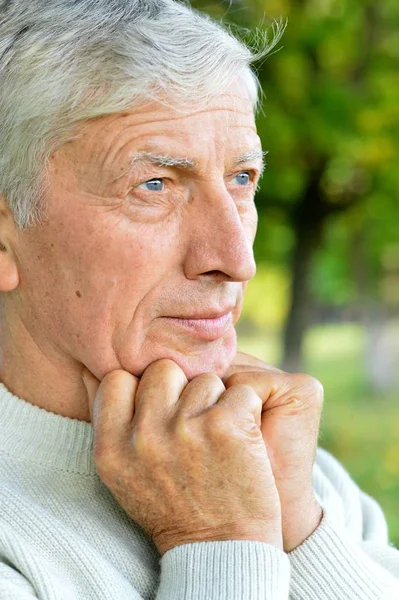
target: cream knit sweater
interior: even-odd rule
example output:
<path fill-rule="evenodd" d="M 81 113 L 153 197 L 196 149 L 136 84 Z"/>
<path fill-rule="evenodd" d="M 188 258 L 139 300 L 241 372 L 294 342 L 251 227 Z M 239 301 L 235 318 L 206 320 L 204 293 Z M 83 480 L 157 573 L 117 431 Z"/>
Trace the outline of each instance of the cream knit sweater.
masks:
<path fill-rule="evenodd" d="M 320 450 L 314 472 L 314 487 L 324 509 L 324 518 L 315 533 L 297 549 L 288 555 L 265 543 L 246 541 L 207 542 L 182 545 L 167 552 L 161 559 L 150 539 L 122 510 L 97 475 L 92 453 L 92 428 L 90 424 L 49 413 L 16 397 L 0 383 L 0 600 L 138 600 L 142 599 L 173 600 L 376 600 L 399 599 L 399 552 L 388 545 L 386 525 L 382 512 L 373 500 L 363 494 L 343 469 L 329 454 Z"/>

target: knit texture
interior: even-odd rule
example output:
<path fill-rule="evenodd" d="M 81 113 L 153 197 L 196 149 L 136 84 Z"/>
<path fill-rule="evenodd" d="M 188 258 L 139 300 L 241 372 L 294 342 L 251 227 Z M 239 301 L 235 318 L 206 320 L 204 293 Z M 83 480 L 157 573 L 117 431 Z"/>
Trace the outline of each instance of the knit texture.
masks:
<path fill-rule="evenodd" d="M 341 466 L 326 452 L 319 450 L 314 471 L 314 487 L 324 511 L 324 517 L 320 526 L 301 546 L 288 555 L 273 546 L 261 542 L 243 541 L 206 542 L 182 545 L 168 551 L 161 559 L 155 547 L 142 529 L 128 517 L 98 477 L 92 455 L 93 433 L 91 424 L 59 416 L 36 407 L 16 397 L 0 383 L 0 600 L 148 600 L 300 600 L 399 600 L 399 553 L 388 544 L 386 524 L 381 510 L 373 500 L 361 492 Z"/>

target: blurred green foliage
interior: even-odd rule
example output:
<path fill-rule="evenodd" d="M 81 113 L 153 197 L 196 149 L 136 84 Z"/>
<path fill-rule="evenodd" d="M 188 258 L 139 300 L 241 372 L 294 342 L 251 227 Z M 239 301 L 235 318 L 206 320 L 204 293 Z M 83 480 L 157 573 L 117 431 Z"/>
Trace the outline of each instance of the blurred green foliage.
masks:
<path fill-rule="evenodd" d="M 387 518 L 392 543 L 399 548 L 399 513 L 398 509 L 399 487 L 399 438 L 397 433 L 399 420 L 399 385 L 388 393 L 375 395 L 367 384 L 363 356 L 366 332 L 358 325 L 344 324 L 331 326 L 317 326 L 308 332 L 305 345 L 306 371 L 322 381 L 325 389 L 325 402 L 320 437 L 320 445 L 330 451 L 345 467 L 360 487 L 379 502 Z M 281 346 L 278 334 L 270 332 L 266 335 L 249 335 L 244 332 L 239 337 L 240 349 L 273 364 L 279 361 Z"/>
<path fill-rule="evenodd" d="M 287 28 L 280 44 L 281 50 L 270 57 L 258 72 L 266 97 L 262 112 L 258 118 L 258 129 L 264 145 L 269 151 L 269 167 L 258 195 L 260 226 L 255 248 L 257 260 L 285 266 L 290 263 L 290 255 L 295 248 L 291 215 L 305 190 L 309 175 L 321 164 L 319 187 L 320 201 L 336 209 L 326 214 L 323 239 L 318 245 L 310 282 L 312 294 L 316 301 L 342 305 L 356 300 L 358 283 L 353 273 L 360 266 L 353 261 L 353 246 L 361 244 L 362 261 L 367 274 L 367 293 L 380 299 L 381 289 L 379 284 L 385 248 L 399 243 L 399 171 L 397 167 L 399 153 L 399 2 L 387 0 L 382 3 L 359 0 L 246 1 L 248 7 L 254 27 L 264 12 L 268 18 L 288 17 Z"/>
<path fill-rule="evenodd" d="M 208 0 L 194 0 L 192 4 L 229 24 L 247 29 L 265 31 L 274 19 L 287 19 L 287 27 L 280 43 L 270 57 L 256 68 L 265 97 L 257 119 L 258 130 L 265 149 L 269 150 L 268 167 L 256 198 L 260 217 L 255 250 L 258 261 L 285 266 L 289 265 L 294 246 L 292 214 L 306 188 L 310 173 L 320 167 L 319 193 L 321 202 L 332 209 L 326 211 L 325 234 L 317 249 L 317 260 L 311 280 L 313 296 L 322 302 L 328 297 L 331 303 L 344 304 L 357 296 L 350 263 L 351 248 L 362 234 L 364 259 L 370 272 L 368 280 L 369 292 L 379 294 L 378 279 L 386 245 L 399 243 L 399 170 L 397 166 L 399 153 L 399 3 L 395 0 L 386 0 L 378 3 L 373 0 L 235 0 L 230 3 Z M 262 36 L 243 32 L 243 37 L 256 47 Z"/>
<path fill-rule="evenodd" d="M 193 0 L 192 5 L 230 24 L 247 29 L 243 34 L 255 47 L 261 36 L 253 30 L 265 31 L 274 19 L 287 19 L 287 28 L 275 52 L 256 69 L 265 95 L 257 122 L 264 149 L 268 149 L 268 165 L 257 196 L 259 227 L 255 246 L 258 274 L 248 287 L 241 328 L 241 348 L 275 364 L 280 363 L 290 337 L 283 336 L 296 319 L 295 336 L 304 336 L 302 347 L 304 369 L 320 379 L 325 386 L 326 398 L 321 441 L 347 468 L 362 488 L 380 501 L 388 518 L 393 542 L 399 547 L 399 402 L 398 366 L 389 386 L 382 390 L 372 384 L 370 365 L 389 363 L 391 356 L 373 343 L 372 329 L 379 321 L 391 323 L 399 306 L 399 0 L 246 0 Z M 295 261 L 300 251 L 309 265 L 298 278 L 301 262 Z M 295 303 L 304 303 L 301 311 L 291 310 Z M 301 285 L 309 293 L 301 295 Z"/>

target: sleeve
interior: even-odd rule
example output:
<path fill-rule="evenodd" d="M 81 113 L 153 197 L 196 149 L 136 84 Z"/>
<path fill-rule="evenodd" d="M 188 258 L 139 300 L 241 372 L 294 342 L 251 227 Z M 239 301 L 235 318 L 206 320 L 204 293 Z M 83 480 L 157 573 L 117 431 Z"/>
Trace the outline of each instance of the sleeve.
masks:
<path fill-rule="evenodd" d="M 220 541 L 218 542 L 200 542 L 178 546 L 165 553 L 161 560 L 161 573 L 160 584 L 156 598 L 161 600 L 289 600 L 289 588 L 290 568 L 288 556 L 277 548 L 266 543 L 253 541 Z"/>
<path fill-rule="evenodd" d="M 393 598 L 399 599 L 399 581 L 379 563 L 372 559 L 366 551 L 365 547 L 352 541 L 347 533 L 329 520 L 326 514 L 317 530 L 300 546 L 290 553 L 291 572 L 292 570 L 290 596 L 292 600 L 360 600 L 386 600 Z M 395 561 L 399 566 L 399 553 L 387 547 L 380 547 L 380 556 L 384 564 L 387 553 L 392 551 L 396 554 Z"/>
<path fill-rule="evenodd" d="M 322 451 L 319 454 L 319 474 L 315 484 L 316 493 L 321 490 L 320 502 L 323 509 L 324 515 L 320 525 L 306 541 L 289 554 L 291 570 L 290 600 L 399 600 L 399 552 L 388 543 L 386 522 L 379 506 L 375 501 L 361 491 L 338 462 L 326 452 Z"/>
<path fill-rule="evenodd" d="M 12 567 L 4 563 L 0 563 L 0 600 L 32 600 L 38 598 L 32 586 L 24 576 Z"/>

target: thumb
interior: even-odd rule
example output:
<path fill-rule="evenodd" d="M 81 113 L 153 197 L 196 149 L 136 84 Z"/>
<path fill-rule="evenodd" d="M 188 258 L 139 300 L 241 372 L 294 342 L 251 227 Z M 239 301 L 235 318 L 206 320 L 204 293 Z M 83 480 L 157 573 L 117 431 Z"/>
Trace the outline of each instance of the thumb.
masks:
<path fill-rule="evenodd" d="M 91 422 L 93 422 L 93 405 L 96 394 L 98 389 L 100 385 L 100 381 L 86 368 L 84 368 L 82 374 L 82 379 L 86 389 L 87 393 L 88 401 L 88 405 L 90 414 Z"/>
<path fill-rule="evenodd" d="M 231 376 L 237 373 L 247 372 L 262 371 L 271 371 L 277 373 L 282 373 L 281 370 L 255 357 L 245 353 L 241 352 L 237 352 L 237 354 L 225 373 L 222 378 L 223 383 L 225 384 Z"/>

